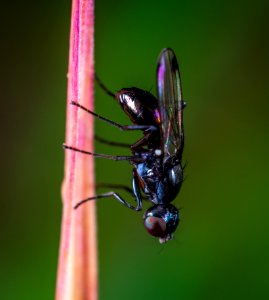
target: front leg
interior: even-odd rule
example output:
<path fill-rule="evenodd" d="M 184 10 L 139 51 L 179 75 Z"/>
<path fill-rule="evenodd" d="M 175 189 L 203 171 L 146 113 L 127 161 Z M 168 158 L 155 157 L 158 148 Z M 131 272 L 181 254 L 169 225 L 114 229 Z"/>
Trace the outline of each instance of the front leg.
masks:
<path fill-rule="evenodd" d="M 137 203 L 137 207 L 135 207 L 130 204 L 122 198 L 119 194 L 113 191 L 110 192 L 98 195 L 91 197 L 90 197 L 79 202 L 74 206 L 74 209 L 76 209 L 81 205 L 87 202 L 92 200 L 96 200 L 102 198 L 114 197 L 121 203 L 127 207 L 133 210 L 137 211 L 141 210 L 141 205 L 138 205 Z"/>
<path fill-rule="evenodd" d="M 142 199 L 140 189 L 138 176 L 136 171 L 134 168 L 133 173 L 133 193 L 136 199 L 137 204 L 136 207 L 133 206 L 125 200 L 117 193 L 113 191 L 106 193 L 87 198 L 77 203 L 74 207 L 74 209 L 76 209 L 81 205 L 87 202 L 92 200 L 96 200 L 102 198 L 114 197 L 121 203 L 132 210 L 139 211 L 142 209 Z M 124 187 L 120 185 L 114 185 L 115 188 L 116 187 Z M 129 188 L 128 187 L 126 191 L 131 192 Z M 113 185 L 109 185 L 112 186 L 114 186 Z M 123 188 L 126 189 L 126 187 Z"/>

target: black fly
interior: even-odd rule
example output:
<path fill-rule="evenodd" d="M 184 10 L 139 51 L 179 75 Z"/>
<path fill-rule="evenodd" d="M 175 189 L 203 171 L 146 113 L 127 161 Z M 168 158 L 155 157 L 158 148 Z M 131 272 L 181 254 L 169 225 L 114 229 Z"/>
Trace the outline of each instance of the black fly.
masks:
<path fill-rule="evenodd" d="M 97 81 L 103 90 L 118 101 L 124 111 L 132 121 L 133 125 L 124 126 L 103 117 L 87 109 L 76 102 L 71 103 L 104 121 L 125 131 L 130 130 L 141 130 L 144 136 L 130 147 L 132 154 L 131 156 L 116 156 L 94 153 L 72 147 L 64 144 L 64 148 L 99 157 L 115 160 L 128 160 L 133 166 L 133 175 L 132 190 L 121 185 L 108 185 L 106 187 L 123 188 L 135 196 L 136 202 L 136 208 L 126 201 L 117 193 L 113 191 L 88 198 L 77 203 L 75 208 L 88 201 L 112 196 L 129 208 L 139 212 L 142 208 L 142 199 L 141 190 L 144 197 L 154 204 L 144 213 L 144 225 L 148 232 L 152 235 L 159 238 L 160 243 L 166 242 L 172 238 L 172 234 L 177 228 L 179 221 L 179 213 L 177 208 L 171 204 L 179 192 L 183 181 L 183 169 L 181 163 L 184 144 L 183 119 L 183 110 L 185 103 L 182 99 L 181 83 L 178 65 L 176 57 L 172 49 L 167 48 L 162 50 L 158 60 L 157 71 L 157 99 L 149 92 L 134 87 L 122 89 L 114 95 L 96 78 Z M 112 145 L 126 146 L 125 144 L 113 142 L 109 142 L 99 138 L 99 141 Z"/>

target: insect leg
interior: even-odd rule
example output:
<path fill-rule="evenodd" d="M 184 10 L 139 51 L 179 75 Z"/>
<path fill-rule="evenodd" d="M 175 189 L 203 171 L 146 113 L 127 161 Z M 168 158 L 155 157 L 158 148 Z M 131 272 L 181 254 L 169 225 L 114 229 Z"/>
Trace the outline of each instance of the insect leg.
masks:
<path fill-rule="evenodd" d="M 121 129 L 122 125 L 119 124 L 106 118 L 99 115 L 88 109 L 77 102 L 73 101 L 71 101 L 71 104 L 80 108 L 90 114 L 110 124 Z"/>
<path fill-rule="evenodd" d="M 146 135 L 136 142 L 135 144 L 131 145 L 131 150 L 135 151 L 136 150 L 147 144 L 148 141 L 152 133 L 152 131 L 149 131 Z"/>
<path fill-rule="evenodd" d="M 129 187 L 124 185 L 119 184 L 103 183 L 100 183 L 96 184 L 96 186 L 97 190 L 99 188 L 104 188 L 104 187 L 106 188 L 119 189 L 123 190 L 127 192 L 132 196 L 134 196 L 133 190 Z"/>
<path fill-rule="evenodd" d="M 74 209 L 76 209 L 81 205 L 87 202 L 92 200 L 96 200 L 101 198 L 114 197 L 120 202 L 127 207 L 133 210 L 137 210 L 135 211 L 141 210 L 141 206 L 137 205 L 137 207 L 132 206 L 132 205 L 127 202 L 118 194 L 112 191 L 110 192 L 94 196 L 83 200 L 77 203 L 74 207 Z"/>
<path fill-rule="evenodd" d="M 101 143 L 113 146 L 124 147 L 129 148 L 132 146 L 126 143 L 124 143 L 109 141 L 100 137 L 96 135 L 95 136 L 95 140 Z"/>
<path fill-rule="evenodd" d="M 137 173 L 135 169 L 133 169 L 133 183 L 132 181 L 133 188 L 133 192 L 135 196 L 137 202 L 137 206 L 136 210 L 141 210 L 142 208 L 142 199 L 140 189 L 138 177 Z"/>
<path fill-rule="evenodd" d="M 90 155 L 97 157 L 109 159 L 117 161 L 123 160 L 127 160 L 129 161 L 134 159 L 134 157 L 132 156 L 116 156 L 103 154 L 95 153 L 87 151 L 70 146 L 63 144 L 63 148 L 66 149 L 72 150 L 78 152 L 85 154 Z"/>
<path fill-rule="evenodd" d="M 115 98 L 115 94 L 110 91 L 101 81 L 99 77 L 98 77 L 96 73 L 95 74 L 95 79 L 98 84 L 105 93 L 114 98 Z"/>
<path fill-rule="evenodd" d="M 106 187 L 104 188 L 120 189 L 125 191 L 129 193 L 132 197 L 136 197 L 133 191 L 130 187 L 124 185 L 118 184 L 103 183 L 100 183 L 96 184 L 96 186 L 97 190 L 98 188 L 102 188 Z M 141 194 L 141 198 L 147 200 L 148 198 L 142 195 Z"/>
<path fill-rule="evenodd" d="M 63 148 L 66 149 L 71 150 L 96 157 L 102 158 L 109 159 L 116 161 L 124 161 L 141 162 L 145 161 L 145 158 L 141 156 L 117 156 L 95 153 L 87 151 L 63 144 Z"/>
<path fill-rule="evenodd" d="M 111 125 L 116 127 L 123 131 L 130 130 L 156 130 L 158 129 L 154 126 L 150 125 L 121 125 L 113 121 L 99 115 L 88 109 L 77 102 L 73 101 L 71 101 L 71 104 L 78 107 L 92 115 L 110 124 Z"/>

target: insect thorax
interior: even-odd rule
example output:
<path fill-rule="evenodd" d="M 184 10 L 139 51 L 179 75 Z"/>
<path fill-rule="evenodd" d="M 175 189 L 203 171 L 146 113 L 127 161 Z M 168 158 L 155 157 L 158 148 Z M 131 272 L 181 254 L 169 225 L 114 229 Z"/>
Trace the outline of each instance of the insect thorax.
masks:
<path fill-rule="evenodd" d="M 169 203 L 174 200 L 178 193 L 182 184 L 183 178 L 183 172 L 180 164 L 168 166 L 164 166 L 162 163 L 162 158 L 153 160 L 150 159 L 137 165 L 137 172 L 140 179 L 142 183 L 141 186 L 144 192 L 148 197 L 150 201 L 156 204 L 162 204 Z"/>

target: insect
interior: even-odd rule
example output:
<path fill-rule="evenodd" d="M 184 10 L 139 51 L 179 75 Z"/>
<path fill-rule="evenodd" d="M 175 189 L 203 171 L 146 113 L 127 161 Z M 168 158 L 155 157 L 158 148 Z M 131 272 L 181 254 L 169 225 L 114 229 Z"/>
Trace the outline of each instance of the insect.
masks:
<path fill-rule="evenodd" d="M 129 88 L 124 88 L 115 94 L 108 90 L 96 76 L 96 80 L 104 91 L 109 95 L 116 99 L 133 124 L 124 126 L 99 115 L 89 110 L 78 103 L 73 101 L 71 104 L 116 127 L 124 131 L 135 130 L 142 130 L 143 137 L 130 146 L 132 156 L 115 156 L 90 152 L 63 144 L 63 148 L 94 156 L 119 161 L 129 161 L 133 167 L 132 189 L 121 185 L 107 185 L 107 187 L 116 188 L 123 188 L 132 194 L 137 202 L 135 207 L 125 200 L 117 193 L 113 191 L 91 197 L 77 203 L 76 208 L 85 202 L 101 198 L 113 197 L 130 209 L 137 211 L 142 210 L 142 199 L 145 198 L 154 205 L 145 212 L 143 218 L 145 227 L 149 234 L 159 238 L 160 243 L 164 243 L 170 240 L 179 223 L 180 218 L 178 209 L 171 203 L 179 193 L 183 180 L 182 156 L 184 144 L 183 117 L 183 109 L 186 105 L 182 98 L 181 83 L 179 69 L 176 57 L 172 49 L 166 48 L 162 50 L 158 59 L 157 70 L 157 97 L 146 91 L 135 87 Z M 114 142 L 109 142 L 99 138 L 99 141 L 112 145 L 125 146 L 127 145 Z"/>

